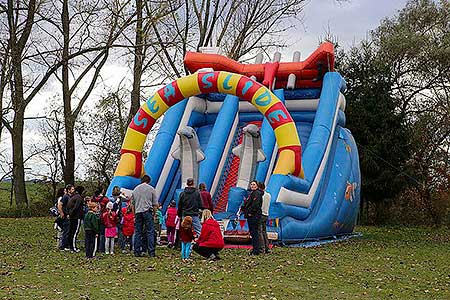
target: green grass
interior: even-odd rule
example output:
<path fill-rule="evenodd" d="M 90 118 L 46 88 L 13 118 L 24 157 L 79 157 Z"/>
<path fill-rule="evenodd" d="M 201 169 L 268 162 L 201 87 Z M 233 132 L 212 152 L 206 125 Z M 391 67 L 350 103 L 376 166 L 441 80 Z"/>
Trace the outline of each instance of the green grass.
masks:
<path fill-rule="evenodd" d="M 360 227 L 356 230 L 364 234 L 361 238 L 311 249 L 291 248 L 275 248 L 272 254 L 255 258 L 247 256 L 245 250 L 223 250 L 221 262 L 206 262 L 194 254 L 194 261 L 182 263 L 178 251 L 158 247 L 156 260 L 146 257 L 136 258 L 128 254 L 119 254 L 88 261 L 83 257 L 83 253 L 73 254 L 56 251 L 53 235 L 51 218 L 33 218 L 28 219 L 0 219 L 0 299 L 107 299 L 106 293 L 112 299 L 307 299 L 450 299 L 450 231 L 444 228 L 436 229 L 422 227 L 408 228 L 388 228 Z"/>
<path fill-rule="evenodd" d="M 54 203 L 52 186 L 50 184 L 26 182 L 26 184 L 28 203 L 28 207 L 22 211 L 16 208 L 15 198 L 11 201 L 10 193 L 11 183 L 9 182 L 0 182 L 0 217 L 19 217 L 42 216 L 49 216 L 49 209 Z"/>

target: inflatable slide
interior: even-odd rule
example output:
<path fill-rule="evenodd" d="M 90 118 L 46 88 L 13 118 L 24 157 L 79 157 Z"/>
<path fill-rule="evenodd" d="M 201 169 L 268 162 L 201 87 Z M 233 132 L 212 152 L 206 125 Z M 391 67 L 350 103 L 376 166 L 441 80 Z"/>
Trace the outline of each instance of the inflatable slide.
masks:
<path fill-rule="evenodd" d="M 246 220 L 239 214 L 240 206 L 247 195 L 249 182 L 254 179 L 264 182 L 271 199 L 267 229 L 273 239 L 286 244 L 334 237 L 352 232 L 357 218 L 360 198 L 360 181 L 359 160 L 356 144 L 349 130 L 345 128 L 345 81 L 334 69 L 334 51 L 332 43 L 324 43 L 303 62 L 295 52 L 293 62 L 280 62 L 280 55 L 276 54 L 272 62 L 262 63 L 260 56 L 255 64 L 242 64 L 217 54 L 188 53 L 185 58 L 185 66 L 192 74 L 173 81 L 160 89 L 143 104 L 128 127 L 121 151 L 121 157 L 109 190 L 115 185 L 132 190 L 139 182 L 143 174 L 149 174 L 165 211 L 171 199 L 177 199 L 188 177 L 193 177 L 197 184 L 204 181 L 213 198 L 215 218 L 222 221 L 226 233 L 243 232 L 247 230 Z M 142 160 L 142 151 L 147 135 L 157 119 L 164 115 L 163 120 L 144 164 Z"/>

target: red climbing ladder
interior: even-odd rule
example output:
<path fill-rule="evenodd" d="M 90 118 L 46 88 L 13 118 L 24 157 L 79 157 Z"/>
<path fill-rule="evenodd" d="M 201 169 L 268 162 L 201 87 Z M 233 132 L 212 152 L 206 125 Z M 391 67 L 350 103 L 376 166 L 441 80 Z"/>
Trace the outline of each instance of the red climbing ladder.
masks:
<path fill-rule="evenodd" d="M 240 160 L 241 159 L 230 151 L 229 163 L 227 164 L 227 168 L 223 174 L 224 178 L 221 179 L 222 183 L 220 184 L 220 188 L 218 188 L 217 195 L 215 195 L 215 204 L 214 213 L 225 212 L 227 207 L 228 201 L 228 193 L 231 187 L 236 186 L 238 175 Z M 238 128 L 238 131 L 235 143 L 233 143 L 233 147 L 241 144 L 243 137 L 243 133 L 242 129 L 249 124 L 254 124 L 261 128 L 262 121 L 253 121 L 244 124 Z"/>

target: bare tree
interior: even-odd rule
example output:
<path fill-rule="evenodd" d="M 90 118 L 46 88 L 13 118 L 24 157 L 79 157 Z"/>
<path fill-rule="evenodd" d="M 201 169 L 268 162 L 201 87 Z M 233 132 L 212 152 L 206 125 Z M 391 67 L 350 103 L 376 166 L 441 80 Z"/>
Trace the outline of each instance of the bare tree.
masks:
<path fill-rule="evenodd" d="M 170 4 L 166 1 L 160 0 L 151 2 L 139 0 L 135 0 L 136 22 L 134 28 L 134 40 L 129 39 L 126 34 L 124 37 L 131 46 L 131 54 L 133 57 L 133 78 L 131 96 L 131 103 L 128 118 L 129 123 L 134 116 L 140 106 L 142 82 L 144 73 L 153 65 L 159 63 L 155 59 L 160 52 L 165 51 L 165 47 L 159 48 L 155 51 L 155 45 L 160 42 L 160 37 L 158 32 L 154 35 L 152 31 L 159 22 L 178 9 L 181 5 L 175 1 Z M 161 76 L 149 76 L 154 79 Z"/>
<path fill-rule="evenodd" d="M 11 64 L 10 47 L 6 36 L 1 36 L 0 39 L 0 141 L 2 132 L 4 126 L 2 120 L 3 122 L 3 116 L 5 112 L 3 104 L 4 96 L 9 83 L 11 82 L 11 75 L 12 77 L 11 68 Z M 2 21 L 0 23 L 0 32 L 7 32 L 8 25 Z M 6 10 L 2 10 L 0 13 L 0 16 L 6 16 Z M 5 20 L 2 17 L 1 20 Z M 0 4 L 0 8 L 2 7 Z"/>
<path fill-rule="evenodd" d="M 26 49 L 35 20 L 36 12 L 40 7 L 35 0 L 31 0 L 27 3 L 22 3 L 18 1 L 7 0 L 8 38 L 9 48 L 11 60 L 12 80 L 10 87 L 11 89 L 11 99 L 14 116 L 13 117 L 12 126 L 5 121 L 4 124 L 11 134 L 12 138 L 13 162 L 14 192 L 17 207 L 21 209 L 28 205 L 28 201 L 25 186 L 24 162 L 23 141 L 23 132 L 24 126 L 25 110 L 29 103 L 55 70 L 51 69 L 48 70 L 28 96 L 25 96 L 24 85 L 25 85 L 22 67 L 24 51 Z"/>
<path fill-rule="evenodd" d="M 64 123 L 63 119 L 62 108 L 55 105 L 47 115 L 49 115 L 40 123 L 39 132 L 42 137 L 42 143 L 41 147 L 45 150 L 38 155 L 39 162 L 44 165 L 45 169 L 36 174 L 42 177 L 51 184 L 52 195 L 52 199 L 56 199 L 57 185 L 61 182 L 62 178 L 64 162 L 64 141 L 63 137 L 64 131 Z"/>
<path fill-rule="evenodd" d="M 105 1 L 70 2 L 66 0 L 54 3 L 52 8 L 56 15 L 60 15 L 61 19 L 45 19 L 57 30 L 53 40 L 58 42 L 60 48 L 61 74 L 58 78 L 62 85 L 62 95 L 64 107 L 65 149 L 65 160 L 63 161 L 64 179 L 65 183 L 73 183 L 74 179 L 76 150 L 75 146 L 75 124 L 82 109 L 100 79 L 100 74 L 107 61 L 114 43 L 128 25 L 132 24 L 134 14 L 126 14 L 127 3 L 113 0 Z"/>
<path fill-rule="evenodd" d="M 255 52 L 286 46 L 286 39 L 283 35 L 293 26 L 293 20 L 299 16 L 306 2 L 305 0 L 233 0 L 229 1 L 221 0 L 185 0 L 182 6 L 171 14 L 170 18 L 164 19 L 153 26 L 153 31 L 158 40 L 155 50 L 160 61 L 158 65 L 162 74 L 168 74 L 172 77 L 179 76 L 187 72 L 183 68 L 182 60 L 187 51 L 197 51 L 202 47 L 208 46 L 221 47 L 226 55 L 237 60 Z"/>
<path fill-rule="evenodd" d="M 116 89 L 108 92 L 98 103 L 95 107 L 95 112 L 86 113 L 84 117 L 80 119 L 81 128 L 90 128 L 87 130 L 79 129 L 80 139 L 84 147 L 86 158 L 84 161 L 84 168 L 87 172 L 88 178 L 94 181 L 105 183 L 109 185 L 113 176 L 115 164 L 120 159 L 120 153 L 121 143 L 124 137 L 127 126 L 126 101 L 128 97 L 128 92 L 123 85 L 119 85 Z"/>
<path fill-rule="evenodd" d="M 73 128 L 76 118 L 94 87 L 99 75 L 101 68 L 106 62 L 112 43 L 133 17 L 123 13 L 124 4 L 111 0 L 112 5 L 103 5 L 110 14 L 98 14 L 98 5 L 103 2 L 96 1 L 78 2 L 74 4 L 74 14 L 69 17 L 68 2 L 63 0 L 59 6 L 53 2 L 39 2 L 32 0 L 26 2 L 9 0 L 6 5 L 0 6 L 6 11 L 7 19 L 6 30 L 8 43 L 7 53 L 9 57 L 11 77 L 8 88 L 10 93 L 11 111 L 8 115 L 2 114 L 2 123 L 10 131 L 12 139 L 14 191 L 17 207 L 21 209 L 28 205 L 25 187 L 23 134 L 26 108 L 60 67 L 63 67 L 63 76 L 59 79 L 64 83 L 63 98 L 66 104 L 71 105 L 70 100 L 82 80 L 88 80 L 88 87 L 75 99 L 79 102 L 74 110 L 69 106 L 65 108 L 66 135 L 67 141 L 65 171 L 67 181 L 73 182 L 74 162 L 75 152 L 73 134 Z M 81 24 L 72 35 L 68 35 L 67 24 L 77 21 Z M 98 24 L 104 24 L 109 28 L 105 31 L 101 31 Z M 79 74 L 77 69 L 71 67 L 78 65 L 84 65 Z M 90 80 L 85 78 L 89 72 L 93 73 Z M 61 21 L 54 19 L 55 15 L 61 15 Z M 68 45 L 69 41 L 74 44 L 71 49 Z M 73 85 L 67 84 L 73 78 Z M 7 75 L 2 77 L 9 79 Z"/>
<path fill-rule="evenodd" d="M 83 161 L 83 167 L 87 172 L 87 177 L 92 181 L 103 183 L 110 185 L 117 162 L 120 158 L 120 151 L 122 142 L 124 138 L 128 122 L 127 119 L 127 101 L 129 93 L 124 84 L 120 84 L 116 89 L 107 91 L 104 97 L 101 98 L 95 108 L 96 113 L 92 112 L 84 114 L 80 121 L 80 130 L 78 130 L 86 158 Z M 148 145 L 152 143 L 160 126 L 160 122 L 156 122 L 148 136 L 147 142 L 143 150 L 144 154 L 148 149 Z"/>

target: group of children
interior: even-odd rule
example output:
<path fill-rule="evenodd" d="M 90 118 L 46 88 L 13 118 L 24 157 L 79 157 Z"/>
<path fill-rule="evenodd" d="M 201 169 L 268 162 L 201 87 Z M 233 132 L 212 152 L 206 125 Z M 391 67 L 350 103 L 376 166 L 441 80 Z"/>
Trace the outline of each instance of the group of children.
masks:
<path fill-rule="evenodd" d="M 110 255 L 114 254 L 115 244 L 115 239 L 118 238 L 119 246 L 124 254 L 128 245 L 131 252 L 133 250 L 135 225 L 135 218 L 130 199 L 120 192 L 120 189 L 115 187 L 111 198 L 104 197 L 102 192 L 96 192 L 93 197 L 85 197 L 85 211 L 83 219 L 83 223 L 85 234 L 85 251 L 87 259 L 95 257 L 96 252 L 103 252 Z M 167 242 L 169 248 L 173 248 L 179 240 L 182 252 L 181 255 L 183 260 L 188 259 L 190 255 L 192 242 L 196 237 L 192 224 L 192 217 L 186 217 L 181 221 L 177 214 L 177 210 L 175 201 L 171 201 L 164 217 L 162 213 L 161 207 L 156 211 L 154 220 L 155 226 L 155 235 L 156 243 L 160 245 L 161 230 L 164 222 L 167 229 Z"/>
<path fill-rule="evenodd" d="M 132 250 L 132 239 L 134 232 L 134 214 L 129 200 L 123 196 L 124 201 L 117 203 L 108 200 L 107 203 L 104 199 L 107 197 L 102 197 L 99 202 L 97 197 L 86 199 L 86 205 L 88 210 L 84 217 L 83 222 L 85 233 L 85 249 L 87 258 L 93 258 L 96 252 L 98 242 L 103 243 L 103 235 L 105 244 L 100 247 L 107 254 L 114 254 L 115 242 L 115 238 L 119 238 L 119 246 L 123 252 L 127 243 Z"/>

